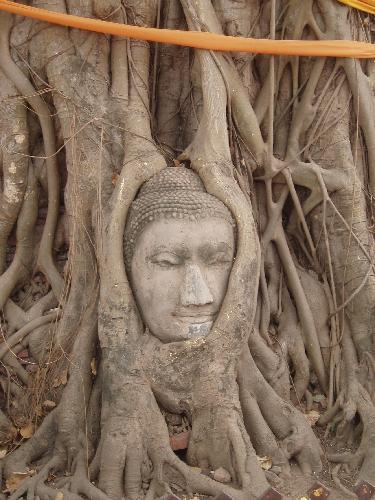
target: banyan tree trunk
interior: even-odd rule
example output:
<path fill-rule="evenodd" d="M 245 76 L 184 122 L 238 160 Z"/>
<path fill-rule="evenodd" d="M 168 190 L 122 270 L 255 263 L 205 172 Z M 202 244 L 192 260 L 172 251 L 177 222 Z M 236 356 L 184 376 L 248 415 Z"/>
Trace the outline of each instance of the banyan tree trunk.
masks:
<path fill-rule="evenodd" d="M 322 448 L 304 413 L 319 409 L 318 427 L 323 425 L 337 443 L 350 445 L 354 453 L 330 453 L 336 484 L 343 463 L 359 469 L 359 478 L 375 483 L 375 362 L 374 323 L 375 301 L 373 196 L 375 191 L 375 135 L 374 64 L 345 59 L 259 56 L 252 54 L 214 52 L 129 40 L 42 23 L 0 12 L 0 224 L 1 388 L 0 438 L 4 454 L 2 469 L 11 498 L 157 499 L 178 483 L 183 491 L 215 496 L 223 491 L 234 499 L 258 498 L 273 484 L 282 489 L 282 479 L 294 460 L 305 475 L 320 471 Z M 124 266 L 123 241 L 127 213 L 141 185 L 162 169 L 182 166 L 195 170 L 208 192 L 226 204 L 237 223 L 237 252 L 223 306 L 206 342 L 143 346 L 144 328 Z M 27 3 L 44 9 L 142 26 L 222 33 L 235 36 L 287 39 L 350 39 L 371 41 L 374 31 L 373 19 L 333 0 L 162 0 L 86 0 L 46 0 Z M 185 461 L 172 451 L 167 414 L 172 409 L 183 416 L 191 432 Z M 231 484 L 223 484 L 199 472 L 201 454 L 211 470 L 223 468 L 230 472 Z M 173 381 L 195 401 L 195 407 L 174 407 Z M 270 457 L 273 467 L 267 474 L 260 465 L 262 456 Z M 16 485 L 9 480 L 25 473 Z"/>

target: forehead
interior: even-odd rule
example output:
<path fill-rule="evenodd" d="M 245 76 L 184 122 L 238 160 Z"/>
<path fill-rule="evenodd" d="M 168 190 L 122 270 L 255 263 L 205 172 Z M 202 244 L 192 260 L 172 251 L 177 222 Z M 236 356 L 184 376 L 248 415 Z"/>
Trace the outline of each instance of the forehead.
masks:
<path fill-rule="evenodd" d="M 171 248 L 184 248 L 193 250 L 202 246 L 210 246 L 215 247 L 220 243 L 225 243 L 229 248 L 234 249 L 234 233 L 233 228 L 229 222 L 223 219 L 211 217 L 195 221 L 191 221 L 184 219 L 167 219 L 169 220 L 161 219 L 149 223 L 139 237 L 136 244 L 136 248 L 146 250 L 151 250 L 162 247 Z"/>

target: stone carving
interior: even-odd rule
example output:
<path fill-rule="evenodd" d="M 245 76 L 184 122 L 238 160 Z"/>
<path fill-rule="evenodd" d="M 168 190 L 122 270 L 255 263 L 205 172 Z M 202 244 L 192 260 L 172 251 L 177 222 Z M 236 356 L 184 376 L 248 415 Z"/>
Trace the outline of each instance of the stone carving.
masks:
<path fill-rule="evenodd" d="M 221 201 L 207 193 L 198 175 L 185 168 L 168 168 L 163 170 L 144 185 L 132 205 L 125 232 L 125 259 L 133 290 L 142 316 L 151 333 L 163 342 L 179 341 L 208 335 L 218 313 L 225 295 L 235 252 L 235 228 L 233 219 L 229 211 Z"/>

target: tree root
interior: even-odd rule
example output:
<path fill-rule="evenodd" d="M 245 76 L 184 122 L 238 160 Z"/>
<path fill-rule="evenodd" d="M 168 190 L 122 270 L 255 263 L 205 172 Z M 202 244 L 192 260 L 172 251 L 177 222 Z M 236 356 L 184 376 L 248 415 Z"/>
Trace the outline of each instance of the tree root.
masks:
<path fill-rule="evenodd" d="M 358 401 L 358 411 L 363 423 L 363 429 L 360 444 L 356 452 L 354 453 L 342 453 L 336 454 L 332 453 L 327 456 L 330 461 L 342 464 L 348 464 L 349 468 L 354 470 L 360 468 L 359 479 L 365 480 L 371 483 L 374 483 L 375 473 L 375 434 L 374 430 L 375 422 L 375 408 L 369 401 L 369 395 L 359 386 L 359 399 L 362 399 L 362 402 Z"/>
<path fill-rule="evenodd" d="M 292 393 L 299 403 L 305 394 L 310 380 L 310 374 L 309 361 L 306 355 L 300 327 L 295 309 L 285 284 L 282 293 L 282 299 L 283 311 L 280 316 L 279 327 L 279 340 L 287 346 L 287 352 L 291 359 L 294 369 L 294 375 Z"/>
<path fill-rule="evenodd" d="M 35 460 L 52 451 L 56 436 L 56 415 L 57 409 L 54 409 L 44 420 L 42 424 L 31 438 L 20 447 L 4 458 L 4 465 L 3 469 L 5 477 L 7 477 L 14 472 L 22 472 Z"/>
<path fill-rule="evenodd" d="M 267 451 L 275 459 L 275 463 L 279 462 L 283 467 L 292 457 L 296 460 L 303 472 L 308 474 L 321 469 L 321 460 L 322 450 L 319 443 L 305 417 L 298 410 L 275 394 L 273 390 L 267 383 L 257 368 L 248 351 L 244 350 L 242 356 L 239 370 L 240 376 L 240 394 L 243 394 L 242 385 L 248 393 L 252 393 L 256 401 L 262 416 L 259 427 L 250 428 L 248 433 L 252 436 L 261 430 L 266 435 L 273 435 L 273 439 L 265 442 L 273 444 Z M 244 415 L 249 410 L 248 403 L 241 397 L 241 402 L 244 406 Z"/>
<path fill-rule="evenodd" d="M 334 467 L 331 473 L 332 479 L 336 485 L 346 496 L 350 498 L 356 499 L 359 497 L 356 495 L 344 486 L 340 480 L 338 476 L 341 468 L 341 464 L 339 464 Z"/>
<path fill-rule="evenodd" d="M 24 480 L 18 490 L 10 496 L 9 500 L 16 500 L 22 497 L 27 492 L 27 499 L 34 500 L 35 495 L 39 495 L 38 488 L 40 483 L 44 483 L 47 479 L 50 472 L 56 468 L 63 466 L 64 462 L 61 457 L 55 456 L 46 463 L 36 475 L 31 477 Z"/>
<path fill-rule="evenodd" d="M 315 117 L 341 65 L 335 65 L 319 96 L 315 95 L 330 61 L 316 60 L 301 86 L 299 73 L 307 74 L 304 60 L 282 60 L 274 79 L 274 58 L 258 61 L 265 78 L 258 105 L 258 120 L 250 104 L 249 95 L 230 57 L 200 51 L 201 74 L 194 65 L 195 79 L 202 79 L 203 102 L 199 131 L 182 156 L 200 174 L 208 191 L 228 204 L 238 222 L 238 252 L 222 313 L 202 350 L 159 346 L 152 368 L 159 362 L 158 373 L 134 362 L 143 327 L 123 265 L 123 230 L 128 208 L 140 185 L 167 164 L 152 137 L 150 122 L 156 108 L 149 110 L 150 49 L 147 43 L 112 40 L 106 48 L 107 39 L 52 26 L 32 34 L 32 60 L 40 59 L 50 86 L 66 154 L 68 181 L 64 192 L 72 231 L 69 255 L 72 277 L 70 293 L 55 341 L 65 365 L 70 364 L 69 380 L 59 407 L 47 417 L 34 436 L 5 460 L 5 474 L 44 460 L 38 474 L 28 479 L 11 498 L 56 498 L 57 491 L 74 500 L 84 496 L 97 500 L 120 497 L 125 493 L 130 499 L 143 497 L 142 482 L 150 484 L 146 500 L 171 491 L 172 475 L 177 473 L 187 491 L 216 495 L 224 490 L 233 498 L 244 500 L 262 493 L 268 484 L 256 460 L 253 444 L 258 454 L 272 456 L 273 462 L 287 471 L 290 459 L 295 459 L 306 474 L 320 469 L 320 447 L 303 415 L 277 395 L 289 390 L 284 360 L 271 349 L 270 323 L 282 348 L 286 345 L 295 369 L 294 385 L 299 401 L 308 391 L 310 361 L 323 389 L 328 389 L 330 411 L 319 420 L 321 424 L 333 419 L 342 435 L 353 440 L 363 427 L 361 443 L 356 454 L 331 456 L 333 461 L 361 467 L 361 477 L 374 482 L 375 417 L 370 384 L 374 367 L 373 352 L 361 351 L 358 383 L 347 383 L 356 370 L 338 375 L 341 336 L 328 331 L 325 310 L 322 331 L 314 321 L 320 307 L 313 308 L 292 251 L 282 219 L 289 216 L 288 197 L 293 203 L 291 226 L 309 264 L 320 273 L 315 247 L 305 217 L 334 190 L 340 200 L 350 197 L 353 180 L 357 199 L 363 199 L 362 180 L 350 176 L 350 168 L 361 169 L 348 155 L 344 172 L 341 165 L 331 169 L 300 161 L 327 129 L 317 132 L 345 87 L 345 75 L 338 75 L 337 87 L 327 99 L 320 119 Z M 229 385 L 234 394 L 220 398 L 214 391 L 189 392 L 186 387 L 186 362 L 207 361 L 200 353 L 216 344 L 224 348 L 212 350 L 234 381 L 234 361 L 246 343 L 256 303 L 259 249 L 249 201 L 236 187 L 236 168 L 242 163 L 235 140 L 237 134 L 254 157 L 247 163 L 258 166 L 267 187 L 258 201 L 264 204 L 263 251 L 276 247 L 278 264 L 273 276 L 267 275 L 267 253 L 261 266 L 262 306 L 259 310 L 262 339 L 258 332 L 248 340 L 252 353 L 238 369 L 239 405 L 228 406 L 227 401 L 237 397 L 237 384 Z M 40 118 L 33 135 L 42 133 L 48 169 L 48 212 L 38 261 L 51 282 L 55 294 L 60 300 L 63 283 L 52 261 L 52 242 L 58 213 L 59 191 L 56 162 L 55 131 L 47 102 L 34 95 L 28 101 Z M 157 404 L 163 407 L 159 388 L 165 401 L 181 411 L 191 410 L 192 430 L 187 460 L 194 465 L 224 466 L 241 489 L 216 483 L 180 461 L 170 449 L 168 433 Z M 191 81 L 179 82 L 187 58 L 174 67 L 175 51 L 168 48 L 160 76 L 159 94 L 176 72 L 179 76 L 173 83 L 174 105 L 157 111 L 160 129 L 167 123 L 174 127 L 159 131 L 162 142 L 168 142 L 169 152 L 186 146 L 179 136 L 179 100 Z M 12 208 L 12 224 L 18 215 L 18 228 L 28 237 L 18 246 L 14 263 L 0 279 L 0 304 L 5 303 L 15 287 L 32 270 L 30 244 L 36 217 L 23 218 L 19 200 Z M 374 185 L 373 164 L 374 154 L 371 114 L 364 104 L 369 95 L 369 84 L 360 66 L 342 62 L 360 112 L 360 122 L 369 150 L 370 183 Z M 127 343 L 122 357 L 128 362 L 113 366 L 122 383 L 109 381 L 113 367 L 103 368 L 97 352 L 96 305 L 89 305 L 83 290 L 95 289 L 96 258 L 100 269 L 99 336 L 102 350 Z M 327 34 L 323 33 L 309 0 L 306 9 L 289 16 L 299 3 L 290 1 L 283 29 L 294 38 L 303 38 L 305 27 L 321 39 L 334 29 L 326 22 Z M 220 32 L 221 28 L 210 0 L 182 0 L 189 28 Z M 161 3 L 128 1 L 124 9 L 114 0 L 113 20 L 153 26 Z M 356 290 L 345 285 L 350 297 L 337 307 L 332 267 L 329 261 L 329 284 L 332 288 L 331 321 L 339 323 L 338 312 L 354 307 L 360 296 L 373 297 L 367 290 L 372 277 L 366 261 L 366 275 Z M 9 301 L 7 308 L 14 311 L 7 344 L 13 346 L 49 315 L 19 312 Z M 9 25 L 1 35 L 0 55 L 19 94 L 32 94 L 36 91 L 14 61 L 9 61 Z M 273 157 L 273 98 L 284 90 L 291 99 L 282 112 L 285 127 L 277 150 L 286 161 Z M 104 15 L 104 2 L 85 2 L 84 15 Z M 71 475 L 51 486 L 48 474 L 56 468 L 67 468 Z M 80 0 L 60 1 L 53 8 L 81 12 Z M 205 366 L 211 377 L 199 379 L 200 389 L 209 388 L 213 379 L 228 380 Z M 365 247 L 348 222 L 351 208 L 346 207 L 343 217 L 349 237 Z M 101 120 L 116 108 L 121 128 Z M 171 381 L 195 401 L 191 405 L 171 390 Z M 171 9 L 169 25 L 184 24 L 180 11 Z M 294 183 L 311 190 L 304 203 L 300 202 Z M 226 2 L 231 26 L 225 26 L 226 31 L 236 28 L 236 15 L 232 16 L 230 2 Z M 13 365 L 21 380 L 27 383 L 27 374 L 21 366 Z M 158 61 L 155 54 L 153 98 L 156 92 Z M 113 182 L 111 175 L 122 162 L 121 176 Z M 127 147 L 125 153 L 116 154 L 116 140 Z M 8 365 L 7 345 L 1 346 L 0 355 Z M 324 22 L 331 4 L 316 15 Z M 361 423 L 353 433 L 354 414 L 360 415 Z M 9 157 L 3 165 L 4 177 L 10 173 Z M 98 379 L 91 364 L 94 359 L 100 365 Z M 180 367 L 179 378 L 173 371 L 172 357 Z M 0 242 L 0 269 L 4 258 L 4 242 Z M 262 133 L 268 131 L 268 157 Z M 26 142 L 14 154 L 27 154 Z M 278 277 L 285 270 L 288 289 Z M 353 337 L 358 333 L 355 320 L 350 326 Z M 39 58 L 40 39 L 47 40 Z M 349 261 L 355 261 L 359 253 L 351 251 Z M 162 107 L 170 97 L 167 93 L 159 102 Z M 337 116 L 344 121 L 348 106 Z M 275 23 L 273 14 L 270 33 L 273 38 Z M 117 128 L 112 138 L 106 126 Z M 93 85 L 80 88 L 84 78 Z M 305 335 L 306 355 L 299 322 Z M 203 408 L 194 403 L 210 400 Z M 82 129 L 75 122 L 89 121 Z M 356 217 L 366 219 L 364 212 L 357 212 Z M 23 167 L 19 180 L 27 178 Z M 270 123 L 263 123 L 269 110 Z M 338 480 L 339 466 L 332 473 Z M 335 352 L 335 363 L 327 351 Z M 25 194 L 21 184 L 17 193 Z"/>
<path fill-rule="evenodd" d="M 58 319 L 59 315 L 59 311 L 55 311 L 42 317 L 40 317 L 33 320 L 28 323 L 23 327 L 8 338 L 4 339 L 4 344 L 0 348 L 0 360 L 4 357 L 7 352 L 12 352 L 12 348 L 18 343 L 22 341 L 27 335 L 37 328 L 48 323 L 50 323 Z"/>
<path fill-rule="evenodd" d="M 48 107 L 41 97 L 36 93 L 32 84 L 15 63 L 11 57 L 9 49 L 9 40 L 10 28 L 12 23 L 11 16 L 2 12 L 0 18 L 0 29 L 2 33 L 1 44 L 1 63 L 3 70 L 7 76 L 14 84 L 18 90 L 25 98 L 38 115 L 40 120 L 43 136 L 47 167 L 48 185 L 48 206 L 47 217 L 43 232 L 39 250 L 39 263 L 50 282 L 55 294 L 56 298 L 60 299 L 63 291 L 63 281 L 57 269 L 53 259 L 53 245 L 59 210 L 59 180 L 56 155 L 55 134 L 52 118 Z"/>
<path fill-rule="evenodd" d="M 12 263 L 0 277 L 0 309 L 4 306 L 15 287 L 30 276 L 34 255 L 32 251 L 33 245 L 34 229 L 37 217 L 38 201 L 37 189 L 35 176 L 33 171 L 29 168 L 27 189 L 18 218 L 17 223 L 16 235 L 17 241 L 16 251 Z"/>
<path fill-rule="evenodd" d="M 341 464 L 348 464 L 348 466 L 355 469 L 359 468 L 359 478 L 374 484 L 375 474 L 375 407 L 370 395 L 358 380 L 357 376 L 358 372 L 358 364 L 356 360 L 356 353 L 352 339 L 349 331 L 344 331 L 343 342 L 343 351 L 345 367 L 345 385 L 334 406 L 328 410 L 327 414 L 321 418 L 319 424 L 325 423 L 332 419 L 336 419 L 342 428 L 346 428 L 353 432 L 353 420 L 357 412 L 361 419 L 362 427 L 362 434 L 359 446 L 355 453 L 333 453 L 328 456 L 328 460 Z M 346 437 L 352 435 L 351 431 Z"/>

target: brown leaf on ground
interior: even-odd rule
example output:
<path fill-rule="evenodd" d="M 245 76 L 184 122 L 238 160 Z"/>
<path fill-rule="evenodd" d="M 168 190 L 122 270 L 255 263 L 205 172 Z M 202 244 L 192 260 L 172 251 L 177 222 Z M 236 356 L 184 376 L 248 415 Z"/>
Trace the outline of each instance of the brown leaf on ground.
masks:
<path fill-rule="evenodd" d="M 2 491 L 5 493 L 12 493 L 18 489 L 24 480 L 29 478 L 35 475 L 36 471 L 34 470 L 28 470 L 24 472 L 15 472 L 10 475 L 6 480 L 6 489 Z"/>
<path fill-rule="evenodd" d="M 112 184 L 115 186 L 117 183 L 119 176 L 120 175 L 116 172 L 115 171 L 112 175 Z"/>
<path fill-rule="evenodd" d="M 53 382 L 53 388 L 56 388 L 62 385 L 66 385 L 68 380 L 68 369 L 64 369 L 61 373 L 59 377 L 55 378 Z"/>
<path fill-rule="evenodd" d="M 15 439 L 18 433 L 18 430 L 12 425 L 0 429 L 0 444 L 1 448 L 4 448 Z"/>
<path fill-rule="evenodd" d="M 266 470 L 270 470 L 272 467 L 272 458 L 267 456 L 263 457 L 259 457 L 259 455 L 257 458 L 259 462 L 262 469 L 268 471 Z"/>
<path fill-rule="evenodd" d="M 97 363 L 96 358 L 93 358 L 91 361 L 90 365 L 91 367 L 91 371 L 94 376 L 98 375 L 97 374 Z"/>
<path fill-rule="evenodd" d="M 20 429 L 20 433 L 23 438 L 28 439 L 32 437 L 35 431 L 35 427 L 33 423 L 30 423 Z"/>
<path fill-rule="evenodd" d="M 319 412 L 315 410 L 311 410 L 309 413 L 305 414 L 306 419 L 307 419 L 311 426 L 314 426 L 320 417 L 320 413 Z"/>
<path fill-rule="evenodd" d="M 56 403 L 54 401 L 50 400 L 45 400 L 42 404 L 43 408 L 45 408 L 47 410 L 51 410 L 56 407 Z"/>

